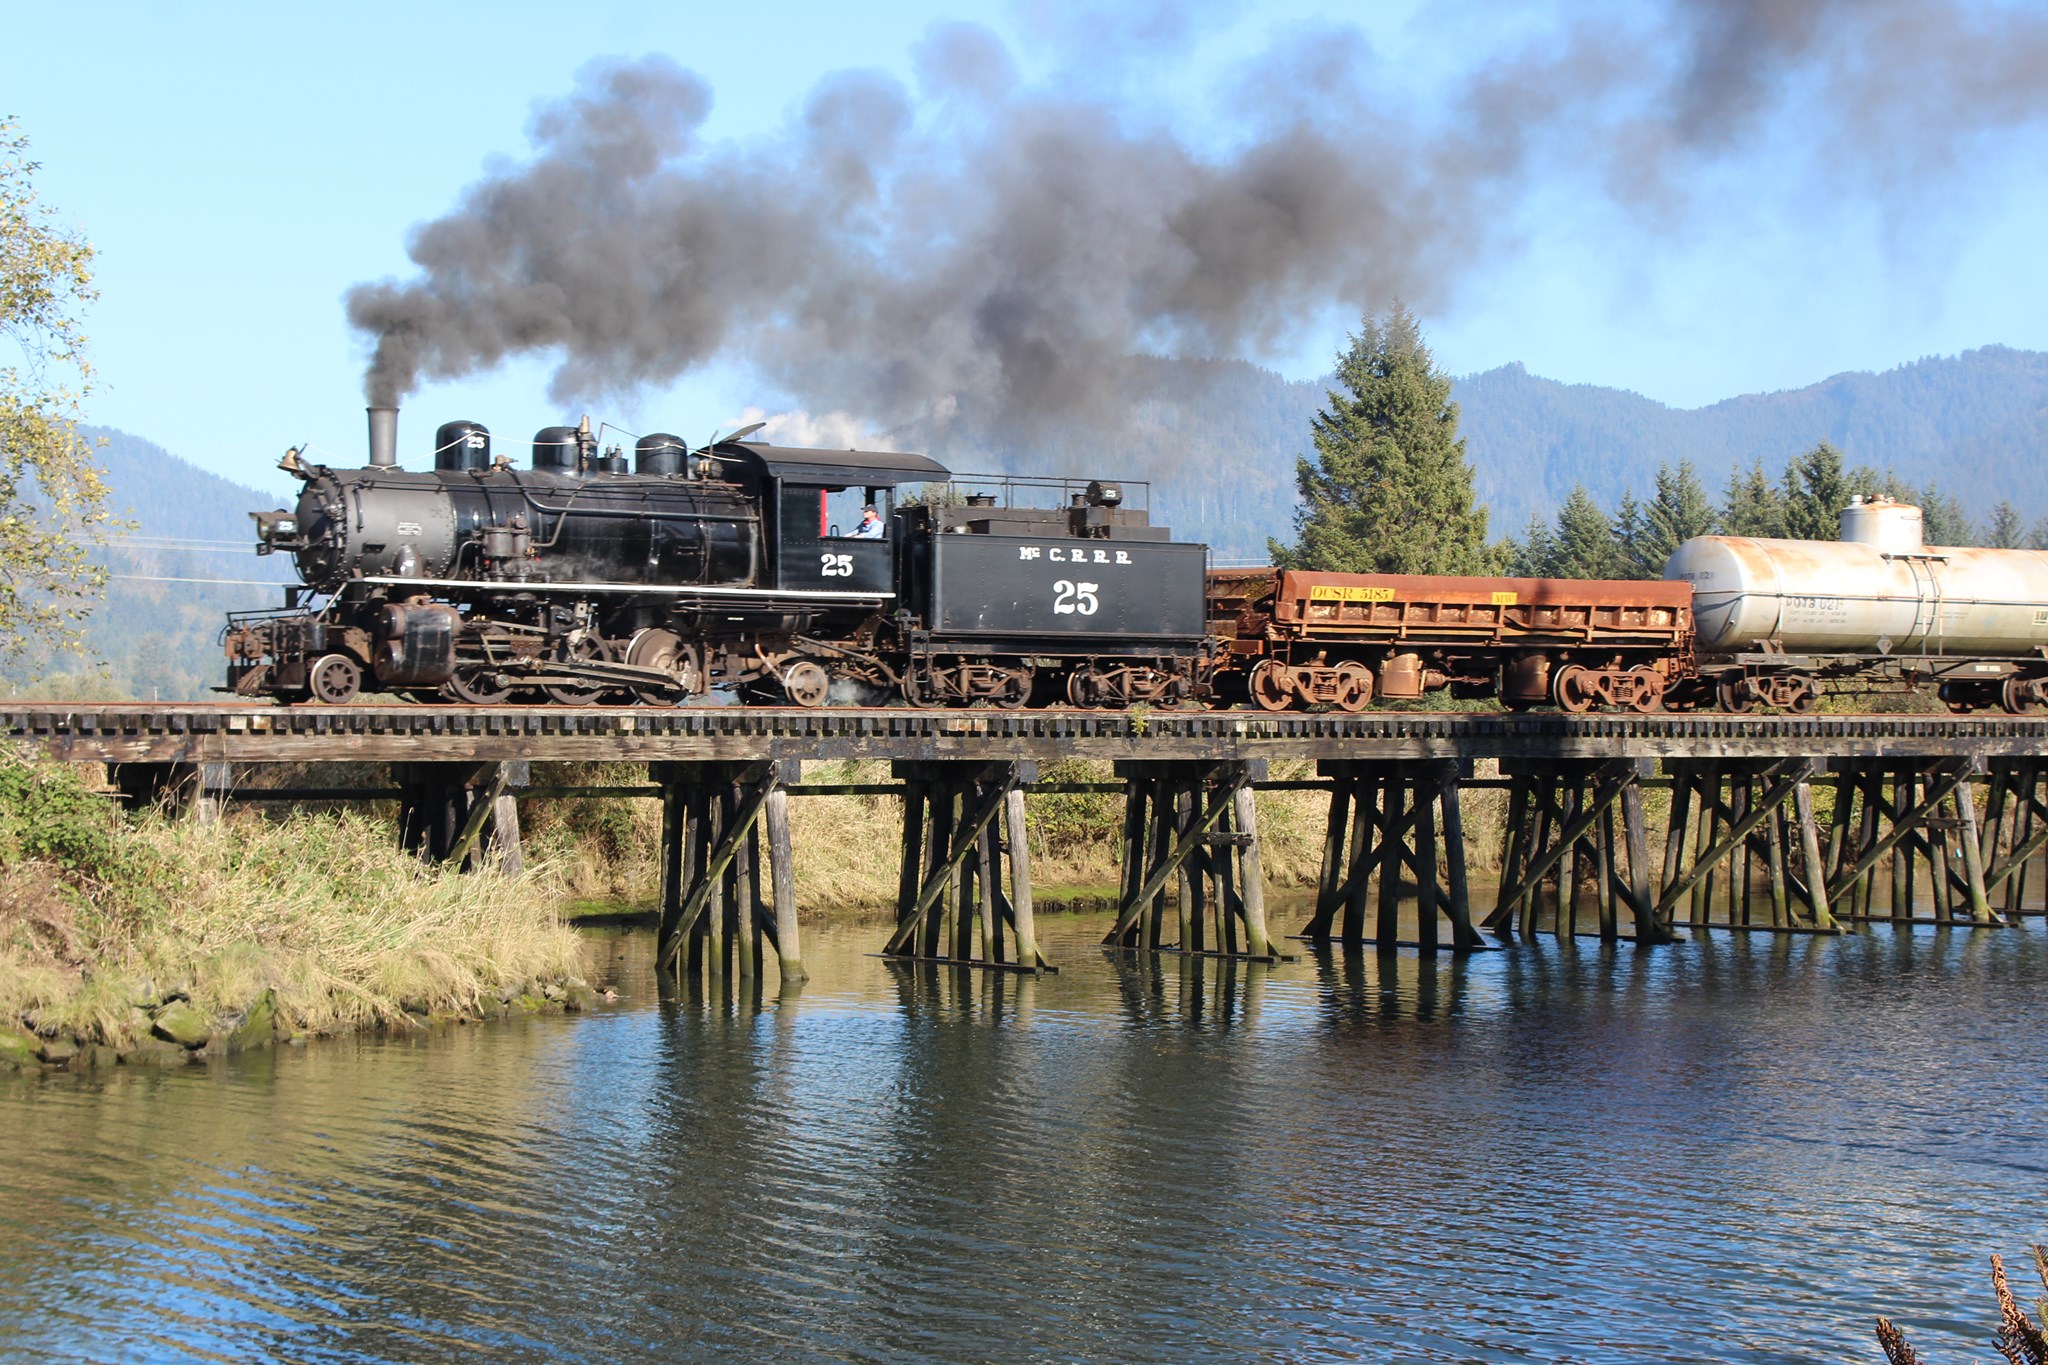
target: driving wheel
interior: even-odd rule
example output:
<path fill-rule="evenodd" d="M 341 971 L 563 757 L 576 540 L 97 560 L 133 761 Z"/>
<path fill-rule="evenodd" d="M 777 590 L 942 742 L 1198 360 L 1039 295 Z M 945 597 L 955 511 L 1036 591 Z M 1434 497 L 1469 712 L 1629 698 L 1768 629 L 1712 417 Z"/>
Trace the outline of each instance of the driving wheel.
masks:
<path fill-rule="evenodd" d="M 509 698 L 512 688 L 498 669 L 489 665 L 471 665 L 458 668 L 451 676 L 445 690 L 455 698 L 466 703 L 482 705 L 501 704 Z"/>
<path fill-rule="evenodd" d="M 609 688 L 609 684 L 580 679 L 547 682 L 542 689 L 550 699 L 558 704 L 576 706 L 592 705 L 599 700 Z M 560 662 L 573 664 L 607 662 L 611 656 L 602 639 L 586 634 L 574 641 L 562 654 Z"/>

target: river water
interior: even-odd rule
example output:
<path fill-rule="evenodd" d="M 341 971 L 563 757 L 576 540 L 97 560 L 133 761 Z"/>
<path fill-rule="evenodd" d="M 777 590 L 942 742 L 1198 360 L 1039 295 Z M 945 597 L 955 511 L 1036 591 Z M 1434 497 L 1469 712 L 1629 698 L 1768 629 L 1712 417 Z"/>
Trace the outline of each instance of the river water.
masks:
<path fill-rule="evenodd" d="M 1098 953 L 1099 918 L 1046 918 L 1057 978 L 904 970 L 865 955 L 881 941 L 875 925 L 808 929 L 812 980 L 796 998 L 657 1000 L 645 932 L 594 933 L 592 954 L 627 996 L 609 1012 L 296 1047 L 182 1072 L 0 1080 L 0 1359 L 369 1361 L 982 1360 L 1879 1361 L 1870 1320 L 1890 1314 L 1936 1362 L 1990 1358 L 1989 1252 L 2017 1259 L 2048 1231 L 2043 929 L 1892 931 L 1832 939 L 1715 934 L 1670 950 L 1532 945 L 1463 960 L 1309 954 L 1271 970 L 1209 960 L 1113 961 Z"/>

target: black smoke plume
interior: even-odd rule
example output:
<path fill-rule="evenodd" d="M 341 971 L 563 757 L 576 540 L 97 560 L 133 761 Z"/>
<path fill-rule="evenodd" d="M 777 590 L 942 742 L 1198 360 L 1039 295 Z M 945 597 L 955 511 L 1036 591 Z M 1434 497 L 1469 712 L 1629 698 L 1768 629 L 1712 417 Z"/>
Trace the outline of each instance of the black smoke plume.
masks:
<path fill-rule="evenodd" d="M 416 228 L 409 247 L 419 276 L 350 290 L 347 315 L 375 344 L 367 382 L 372 401 L 395 401 L 425 378 L 456 378 L 526 352 L 558 356 L 553 399 L 625 398 L 719 357 L 739 359 L 812 411 L 852 410 L 879 428 L 1030 430 L 1039 420 L 1110 419 L 1146 355 L 1271 356 L 1340 308 L 1354 317 L 1401 295 L 1426 314 L 1511 252 L 1522 198 L 1538 171 L 1565 175 L 1669 228 L 1697 210 L 1696 173 L 1772 143 L 1828 193 L 1915 199 L 1993 131 L 2037 120 L 2048 103 L 2048 14 L 1988 0 L 1675 0 L 1660 10 L 1563 8 L 1573 19 L 1480 62 L 1444 102 L 1418 109 L 1361 34 L 1336 27 L 1300 31 L 1243 67 L 1216 107 L 1238 111 L 1230 149 L 1211 154 L 1103 98 L 1024 83 L 1008 49 L 986 28 L 942 23 L 917 48 L 915 93 L 887 75 L 852 70 L 823 79 L 782 134 L 754 143 L 709 143 L 699 135 L 713 96 L 704 81 L 662 56 L 596 62 L 579 73 L 575 92 L 535 114 L 530 161 L 470 186 L 450 214 Z M 1178 6 L 1154 3 L 1121 42 L 1182 43 Z"/>

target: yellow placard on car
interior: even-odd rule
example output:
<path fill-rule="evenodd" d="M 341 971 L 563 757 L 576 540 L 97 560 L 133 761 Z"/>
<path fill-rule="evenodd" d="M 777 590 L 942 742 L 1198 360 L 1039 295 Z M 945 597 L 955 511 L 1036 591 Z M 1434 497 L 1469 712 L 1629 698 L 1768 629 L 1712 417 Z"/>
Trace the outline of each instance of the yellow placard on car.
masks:
<path fill-rule="evenodd" d="M 1514 605 L 1518 603 L 1518 593 L 1513 591 L 1496 591 L 1491 594 L 1492 604 L 1501 606 Z"/>
<path fill-rule="evenodd" d="M 1311 587 L 1310 601 L 1357 602 L 1381 602 L 1394 600 L 1394 588 L 1378 586 L 1353 586 L 1315 585 Z"/>

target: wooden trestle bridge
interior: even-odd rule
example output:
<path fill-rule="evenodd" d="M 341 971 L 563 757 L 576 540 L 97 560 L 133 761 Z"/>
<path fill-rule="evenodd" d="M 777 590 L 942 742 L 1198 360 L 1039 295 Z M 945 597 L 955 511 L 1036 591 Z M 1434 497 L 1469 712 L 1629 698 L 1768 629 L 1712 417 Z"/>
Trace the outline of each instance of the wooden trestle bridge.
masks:
<path fill-rule="evenodd" d="M 667 972 L 758 975 L 769 950 L 786 980 L 802 976 L 788 799 L 806 794 L 804 760 L 888 760 L 893 781 L 859 789 L 900 794 L 904 810 L 898 914 L 885 955 L 1021 971 L 1051 970 L 1038 949 L 1023 810 L 1044 761 L 1067 758 L 1110 760 L 1124 798 L 1122 884 L 1109 949 L 1272 959 L 1283 951 L 1266 918 L 1254 789 L 1313 786 L 1330 794 L 1320 882 L 1301 940 L 1389 947 L 1400 941 L 1404 909 L 1420 950 L 1473 951 L 1496 937 L 1587 934 L 1664 944 L 1691 927 L 1829 933 L 1866 920 L 2000 926 L 2038 902 L 2048 868 L 2048 717 L 1421 714 L 573 708 L 21 703 L 0 707 L 0 733 L 58 760 L 103 762 L 127 801 L 190 803 L 203 819 L 224 800 L 397 799 L 404 844 L 437 861 L 519 860 L 519 798 L 575 794 L 658 797 L 664 805 L 659 960 Z M 1498 892 L 1475 898 L 1467 880 L 1462 795 L 1477 787 L 1506 789 L 1506 840 Z M 248 782 L 254 764 L 389 763 L 393 785 L 376 789 L 285 789 Z M 644 762 L 647 786 L 570 789 L 531 786 L 532 761 Z M 1314 781 L 1268 782 L 1279 760 L 1314 761 Z"/>

